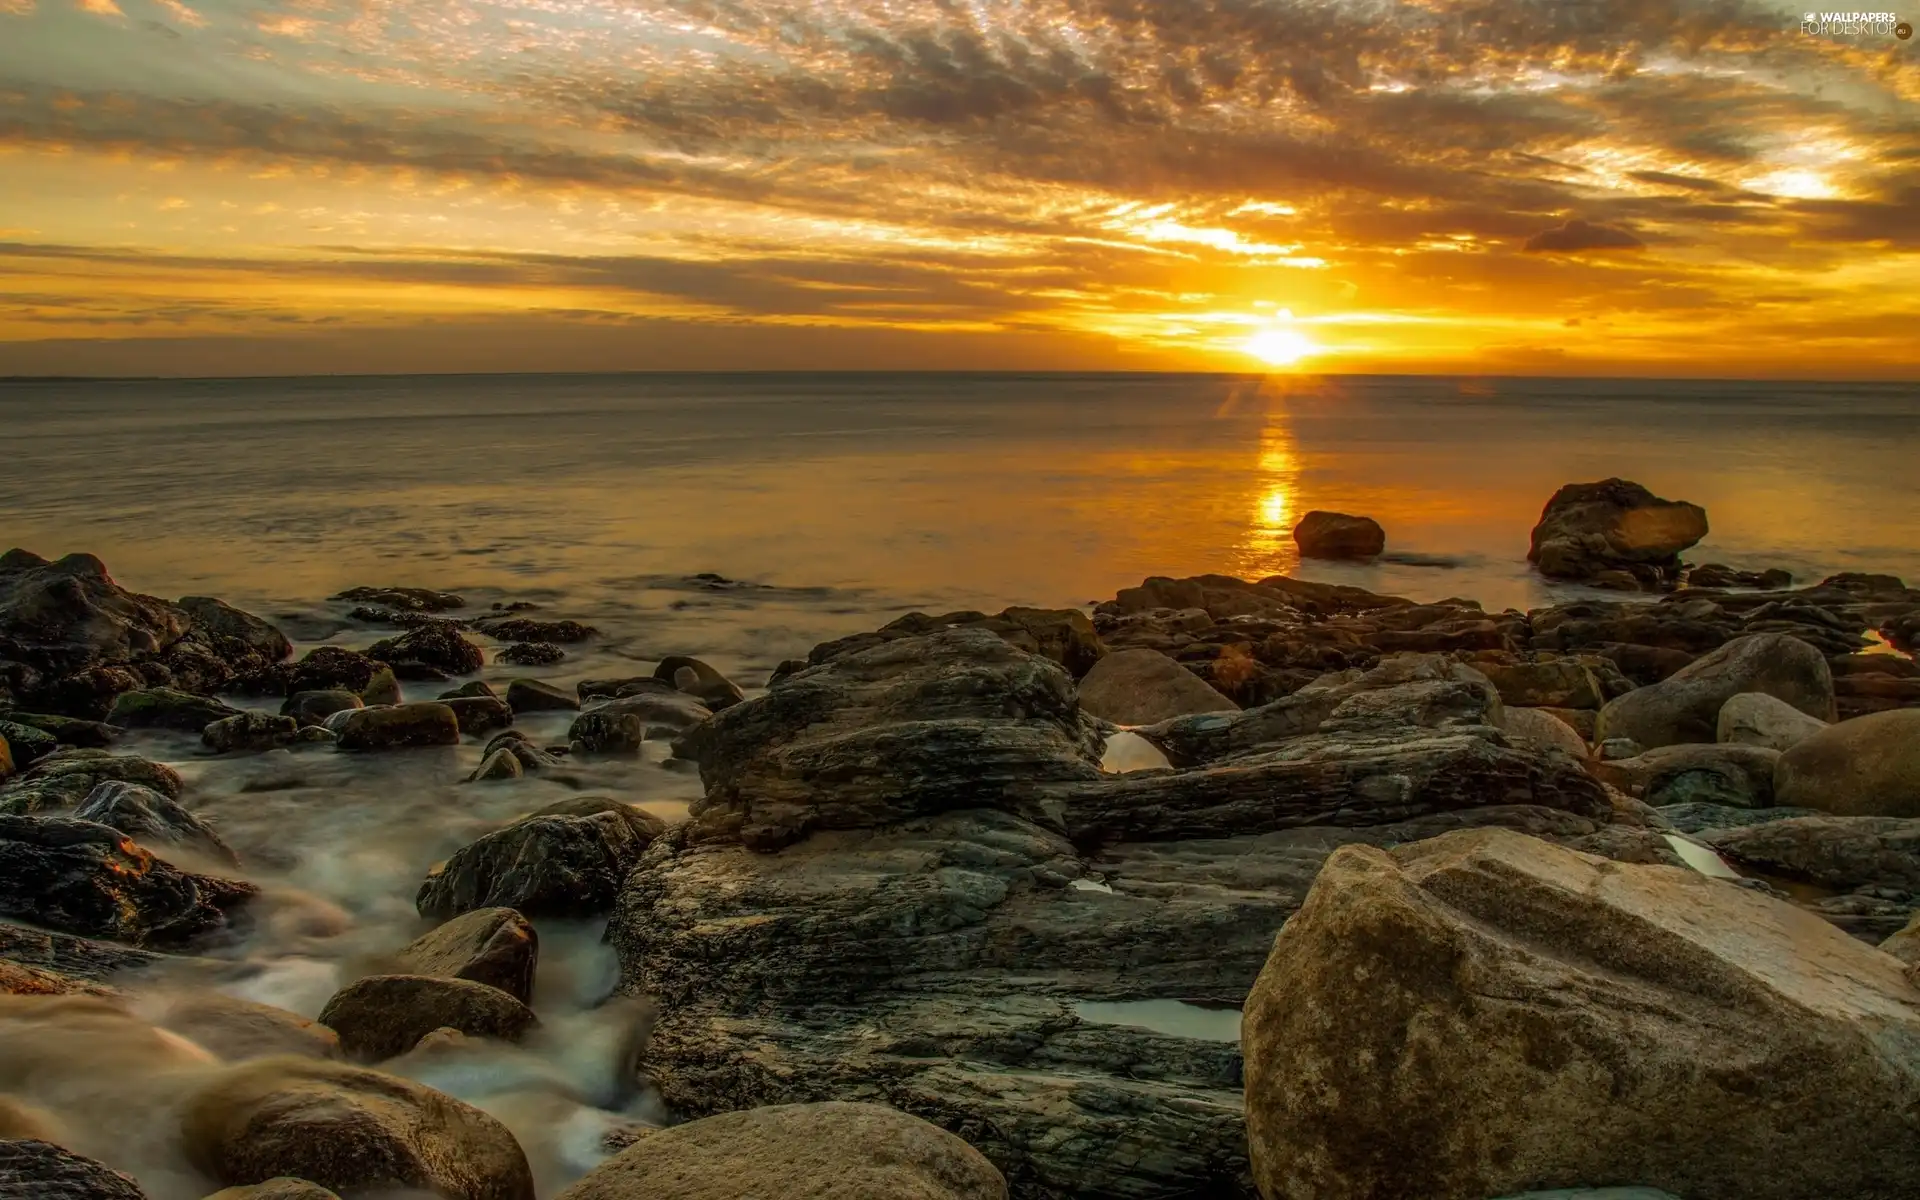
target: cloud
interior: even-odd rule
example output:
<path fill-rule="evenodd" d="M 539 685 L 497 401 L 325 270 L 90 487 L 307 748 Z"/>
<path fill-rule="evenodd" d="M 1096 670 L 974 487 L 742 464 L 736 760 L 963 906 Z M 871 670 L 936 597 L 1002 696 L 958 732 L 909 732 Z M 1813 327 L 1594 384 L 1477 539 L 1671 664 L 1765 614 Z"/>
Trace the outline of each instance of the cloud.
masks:
<path fill-rule="evenodd" d="M 1645 249 L 1645 243 L 1627 230 L 1612 226 L 1595 224 L 1579 219 L 1571 219 L 1563 225 L 1536 233 L 1525 242 L 1524 251 L 1531 253 L 1549 253 L 1572 254 L 1595 251 L 1628 251 Z"/>

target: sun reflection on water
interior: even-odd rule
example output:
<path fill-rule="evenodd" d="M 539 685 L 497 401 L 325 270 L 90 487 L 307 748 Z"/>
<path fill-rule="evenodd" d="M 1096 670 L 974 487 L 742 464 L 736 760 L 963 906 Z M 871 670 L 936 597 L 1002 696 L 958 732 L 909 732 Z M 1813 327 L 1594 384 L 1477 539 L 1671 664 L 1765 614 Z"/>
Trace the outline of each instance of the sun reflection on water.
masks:
<path fill-rule="evenodd" d="M 1251 510 L 1248 524 L 1234 555 L 1235 573 L 1244 578 L 1256 579 L 1292 570 L 1298 563 L 1297 549 L 1292 538 L 1292 529 L 1298 518 L 1296 507 L 1300 472 L 1297 449 L 1288 414 L 1280 403 L 1270 401 L 1251 478 Z"/>

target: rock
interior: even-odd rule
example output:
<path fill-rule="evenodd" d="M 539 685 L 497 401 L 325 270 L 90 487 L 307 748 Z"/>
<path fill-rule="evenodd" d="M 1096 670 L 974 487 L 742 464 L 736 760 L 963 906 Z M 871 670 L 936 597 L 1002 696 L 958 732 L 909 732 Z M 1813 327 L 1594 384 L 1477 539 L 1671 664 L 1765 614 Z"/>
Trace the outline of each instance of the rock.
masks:
<path fill-rule="evenodd" d="M 310 651 L 290 668 L 286 690 L 290 697 L 309 692 L 331 692 L 342 691 L 360 695 L 367 691 L 378 673 L 385 665 L 359 652 L 335 646 L 320 646 Z"/>
<path fill-rule="evenodd" d="M 202 743 L 215 754 L 240 751 L 255 752 L 296 744 L 300 741 L 301 726 L 296 718 L 249 711 L 211 723 L 202 730 Z"/>
<path fill-rule="evenodd" d="M 1799 742 L 1781 756 L 1775 778 L 1775 795 L 1779 804 L 1813 808 L 1841 815 L 1920 817 L 1920 709 L 1897 709 L 1842 721 Z"/>
<path fill-rule="evenodd" d="M 683 695 L 673 685 L 670 680 L 661 680 L 650 676 L 615 679 L 583 680 L 578 684 L 576 690 L 583 705 L 598 701 L 626 698 L 645 694 L 675 696 Z"/>
<path fill-rule="evenodd" d="M 17 773 L 11 746 L 5 738 L 4 732 L 0 732 L 0 783 L 3 783 Z"/>
<path fill-rule="evenodd" d="M 237 660 L 247 654 L 255 655 L 264 663 L 280 663 L 291 656 L 292 647 L 283 633 L 265 620 L 211 597 L 184 597 L 177 602 L 177 607 L 187 616 L 192 630 L 200 633 L 219 650 L 222 642 L 234 644 L 221 657 Z"/>
<path fill-rule="evenodd" d="M 520 731 L 510 729 L 498 735 L 488 743 L 483 752 L 483 759 L 490 759 L 498 752 L 505 751 L 516 760 L 525 773 L 547 770 L 561 765 L 560 760 L 552 754 L 533 746 Z"/>
<path fill-rule="evenodd" d="M 544 621 L 521 617 L 484 617 L 475 623 L 475 628 L 480 632 L 502 641 L 526 643 L 544 643 L 571 644 L 584 642 L 598 635 L 599 630 L 570 620 Z"/>
<path fill-rule="evenodd" d="M 1566 1189 L 1543 1192 L 1531 1192 L 1504 1198 L 1502 1200 L 1683 1200 L 1669 1193 L 1658 1189 L 1635 1187 Z"/>
<path fill-rule="evenodd" d="M 1584 580 L 1610 570 L 1623 570 L 1642 582 L 1652 583 L 1678 576 L 1680 552 L 1700 541 L 1709 532 L 1705 510 L 1694 504 L 1661 500 L 1639 484 L 1612 478 L 1597 483 L 1565 485 L 1549 499 L 1532 534 L 1528 559 L 1547 577 Z"/>
<path fill-rule="evenodd" d="M 1546 710 L 1520 707 L 1508 707 L 1503 710 L 1503 728 L 1512 736 L 1529 740 L 1539 744 L 1555 746 L 1581 760 L 1589 755 L 1588 745 L 1576 730 L 1568 723 Z"/>
<path fill-rule="evenodd" d="M 1239 711 L 1239 706 L 1167 656 L 1150 648 L 1111 652 L 1097 663 L 1079 683 L 1079 701 L 1083 711 L 1121 725 L 1148 725 L 1190 714 Z"/>
<path fill-rule="evenodd" d="M 54 752 L 60 747 L 57 738 L 37 728 L 0 719 L 0 740 L 6 744 L 4 767 L 0 767 L 0 782 L 3 782 L 17 771 Z"/>
<path fill-rule="evenodd" d="M 141 1012 L 160 1028 L 178 1033 L 227 1062 L 287 1055 L 325 1059 L 340 1057 L 339 1037 L 328 1027 L 283 1009 L 206 990 L 196 990 L 163 996 L 157 1004 L 142 999 Z"/>
<path fill-rule="evenodd" d="M 404 663 L 434 668 L 450 675 L 465 675 L 480 671 L 485 658 L 479 647 L 462 636 L 456 627 L 446 624 L 421 625 L 396 638 L 379 641 L 367 649 L 367 656 L 388 663 L 398 670 Z"/>
<path fill-rule="evenodd" d="M 181 872 L 106 826 L 62 817 L 28 817 L 0 815 L 0 915 L 58 931 L 127 942 L 139 946 L 178 945 L 226 925 L 227 912 L 254 894 L 250 885 Z"/>
<path fill-rule="evenodd" d="M 1379 555 L 1385 550 L 1385 532 L 1372 518 L 1318 510 L 1307 512 L 1291 533 L 1302 557 L 1325 559 L 1369 559 Z"/>
<path fill-rule="evenodd" d="M 414 747 L 457 745 L 460 737 L 459 721 L 453 709 L 443 702 L 418 702 L 409 704 L 365 708 L 350 711 L 338 730 L 340 750 L 375 751 Z"/>
<path fill-rule="evenodd" d="M 497 988 L 525 1004 L 531 1004 L 538 953 L 538 936 L 533 926 L 519 913 L 503 906 L 468 911 L 433 929 L 397 954 L 397 973 L 471 981 Z"/>
<path fill-rule="evenodd" d="M 566 659 L 566 653 L 560 646 L 547 642 L 512 643 L 497 652 L 495 658 L 497 663 L 519 666 L 547 666 L 556 664 Z"/>
<path fill-rule="evenodd" d="M 559 1200 L 743 1200 L 748 1197 L 832 1197 L 836 1200 L 1007 1200 L 1007 1183 L 993 1164 L 960 1138 L 916 1117 L 876 1104 L 829 1103 L 763 1107 L 697 1120 L 652 1133 L 596 1169 L 562 1193 Z"/>
<path fill-rule="evenodd" d="M 219 701 L 166 687 L 126 692 L 116 699 L 107 715 L 108 723 L 127 729 L 160 729 L 198 734 L 208 724 L 238 715 L 239 711 Z"/>
<path fill-rule="evenodd" d="M 524 1002 L 498 988 L 464 979 L 411 975 L 376 975 L 357 980 L 333 995 L 319 1015 L 319 1022 L 339 1033 L 342 1050 L 353 1059 L 377 1063 L 410 1051 L 423 1037 L 441 1028 L 451 1028 L 466 1035 L 516 1041 L 535 1024 L 534 1013 Z"/>
<path fill-rule="evenodd" d="M 147 1200 L 147 1195 L 131 1177 L 45 1141 L 26 1139 L 0 1139 L 0 1196 L 8 1200 Z"/>
<path fill-rule="evenodd" d="M 73 819 L 107 826 L 153 849 L 175 845 L 187 847 L 233 867 L 239 865 L 237 856 L 214 829 L 171 798 L 148 787 L 117 781 L 102 781 L 73 812 Z"/>
<path fill-rule="evenodd" d="M 574 695 L 542 681 L 530 679 L 515 679 L 508 684 L 506 702 L 514 713 L 558 711 L 578 711 L 582 705 Z"/>
<path fill-rule="evenodd" d="M 1881 943 L 1880 949 L 1907 964 L 1909 978 L 1920 987 L 1920 911 L 1916 911 L 1908 924 Z"/>
<path fill-rule="evenodd" d="M 224 1189 L 205 1200 L 342 1200 L 336 1192 L 304 1180 L 281 1177 L 258 1184 Z"/>
<path fill-rule="evenodd" d="M 1833 683 L 1825 658 L 1814 648 L 1789 635 L 1769 633 L 1739 637 L 1685 667 L 1663 682 L 1635 690 L 1609 702 L 1600 712 L 1597 731 L 1602 740 L 1625 736 L 1649 748 L 1682 743 L 1712 743 L 1716 738 L 1719 710 L 1735 695 L 1752 692 L 1768 694 L 1815 718 L 1831 721 L 1835 716 Z"/>
<path fill-rule="evenodd" d="M 183 1145 L 195 1165 L 222 1185 L 242 1185 L 290 1175 L 347 1194 L 414 1188 L 447 1200 L 534 1200 L 534 1184 L 525 1156 L 507 1128 L 480 1110 L 420 1085 L 375 1071 L 308 1059 L 280 1058 L 257 1061 L 229 1069 L 188 1098 L 182 1122 Z"/>
<path fill-rule="evenodd" d="M 281 709 L 282 715 L 292 717 L 300 726 L 319 726 L 334 713 L 366 707 L 360 697 L 353 691 L 336 689 L 332 690 L 298 692 L 288 697 Z"/>
<path fill-rule="evenodd" d="M 105 723 L 52 714 L 30 713 L 15 710 L 4 713 L 4 722 L 15 727 L 25 727 L 53 737 L 60 746 L 88 749 L 103 749 L 112 745 L 123 731 Z"/>
<path fill-rule="evenodd" d="M 137 656 L 158 653 L 184 636 L 187 622 L 183 613 L 161 600 L 125 591 L 110 578 L 103 563 L 92 555 L 74 554 L 53 562 L 16 548 L 0 556 L 0 657 L 16 660 L 51 675 L 74 673 L 98 664 L 129 662 Z"/>
<path fill-rule="evenodd" d="M 483 680 L 472 680 L 454 689 L 441 693 L 436 699 L 443 701 L 466 698 L 478 698 L 496 699 L 500 698 L 492 685 Z"/>
<path fill-rule="evenodd" d="M 1707 831 L 1699 836 L 1725 857 L 1767 874 L 1838 891 L 1882 889 L 1913 898 L 1920 907 L 1920 819 L 1818 815 L 1773 821 L 1755 825 Z"/>
<path fill-rule="evenodd" d="M 1766 590 L 1779 590 L 1792 585 L 1792 575 L 1785 570 L 1771 569 L 1759 572 L 1740 571 L 1721 564 L 1711 563 L 1693 567 L 1687 572 L 1686 585 L 1691 588 L 1710 588 L 1714 589 L 1747 588 Z"/>
<path fill-rule="evenodd" d="M 1656 807 L 1700 803 L 1749 808 L 1771 808 L 1775 798 L 1774 777 L 1780 753 L 1760 747 L 1729 745 L 1679 745 L 1657 748 L 1629 758 L 1594 765 L 1594 773 L 1609 784 Z"/>
<path fill-rule="evenodd" d="M 503 782 L 521 778 L 525 775 L 525 767 L 512 750 L 504 748 L 486 752 L 479 766 L 466 778 L 465 782 Z"/>
<path fill-rule="evenodd" d="M 596 710 L 582 713 L 571 725 L 568 735 L 570 741 L 578 752 L 593 754 L 633 754 L 639 751 L 644 739 L 644 726 L 640 717 L 629 712 Z"/>
<path fill-rule="evenodd" d="M 1541 707 L 1530 710 L 1554 717 L 1572 728 L 1585 744 L 1592 745 L 1597 731 L 1597 711 L 1589 709 L 1573 709 L 1550 707 Z"/>
<path fill-rule="evenodd" d="M 1920 1060 L 1898 1049 L 1920 1039 L 1920 997 L 1893 961 L 1790 905 L 1683 870 L 1607 863 L 1503 830 L 1474 830 L 1386 852 L 1349 846 L 1330 857 L 1299 913 L 1283 927 L 1246 1007 L 1244 1030 L 1248 1131 L 1255 1177 L 1269 1200 L 1340 1200 L 1402 1195 L 1464 1200 L 1599 1179 L 1634 1179 L 1684 1196 L 1795 1200 L 1810 1196 L 1897 1196 L 1920 1189 Z M 1366 980 L 1367 1003 L 1355 1004 L 1355 980 Z"/>
<path fill-rule="evenodd" d="M 1820 815 L 1816 810 L 1795 808 L 1752 809 L 1703 803 L 1669 805 L 1656 810 L 1664 821 L 1675 831 L 1690 834 L 1699 834 L 1707 830 L 1737 827 L 1796 817 Z"/>
<path fill-rule="evenodd" d="M 640 737 L 645 740 L 674 738 L 710 719 L 713 712 L 691 695 L 676 691 L 668 693 L 641 692 L 633 695 L 597 702 L 587 711 L 603 722 L 617 722 L 628 715 L 640 721 Z"/>
<path fill-rule="evenodd" d="M 1722 743 L 1757 746 L 1782 752 L 1828 727 L 1828 723 L 1805 713 L 1784 701 L 1763 693 L 1739 693 L 1728 699 L 1722 707 L 1716 721 L 1716 740 Z"/>
<path fill-rule="evenodd" d="M 126 971 L 142 969 L 165 961 L 164 956 L 143 950 L 0 921 L 0 958 L 18 966 L 25 966 L 77 980 L 98 982 Z"/>
<path fill-rule="evenodd" d="M 400 611 L 419 613 L 439 613 L 466 607 L 466 601 L 460 595 L 427 589 L 406 587 L 381 587 L 359 586 L 333 596 L 332 600 L 382 605 Z"/>
<path fill-rule="evenodd" d="M 460 733 L 464 735 L 478 736 L 509 727 L 514 720 L 514 711 L 505 701 L 489 696 L 465 696 L 438 701 L 454 712 Z"/>
<path fill-rule="evenodd" d="M 981 628 L 993 633 L 1017 649 L 1051 659 L 1066 668 L 1076 678 L 1083 677 L 1107 651 L 1091 620 L 1079 610 L 1011 607 L 994 616 L 972 611 L 933 615 L 916 612 L 903 616 L 874 632 L 854 635 L 814 647 L 806 663 L 795 666 L 817 665 L 905 637 L 918 637 L 957 628 Z M 776 671 L 777 679 L 786 676 Z"/>
<path fill-rule="evenodd" d="M 169 766 L 135 756 L 117 756 L 90 750 L 71 750 L 47 756 L 0 789 L 0 812 L 26 814 L 75 807 L 101 783 L 112 780 L 148 786 L 175 800 L 184 790 L 180 775 Z"/>
<path fill-rule="evenodd" d="M 598 797 L 581 797 L 557 802 L 463 847 L 421 885 L 416 906 L 423 917 L 443 920 L 483 907 L 509 907 L 530 917 L 589 917 L 609 911 L 628 872 L 665 826 L 661 819 L 617 801 Z"/>
<path fill-rule="evenodd" d="M 670 656 L 660 661 L 655 670 L 654 678 L 671 683 L 678 690 L 696 697 L 710 710 L 717 712 L 743 701 L 745 697 L 740 688 L 713 667 L 698 659 L 682 656 Z M 683 683 L 682 671 L 692 672 L 692 681 Z"/>
<path fill-rule="evenodd" d="M 1535 662 L 1501 663 L 1476 661 L 1473 665 L 1491 681 L 1506 704 L 1521 707 L 1543 707 L 1577 709 L 1600 709 L 1609 698 L 1603 691 L 1601 682 L 1589 666 L 1575 659 L 1555 659 Z"/>

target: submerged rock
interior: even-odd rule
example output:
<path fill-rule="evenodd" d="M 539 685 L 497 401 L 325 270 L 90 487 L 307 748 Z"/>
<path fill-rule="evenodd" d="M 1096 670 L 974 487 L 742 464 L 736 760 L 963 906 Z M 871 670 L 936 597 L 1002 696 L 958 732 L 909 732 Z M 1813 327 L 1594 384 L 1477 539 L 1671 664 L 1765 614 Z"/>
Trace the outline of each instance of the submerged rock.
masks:
<path fill-rule="evenodd" d="M 42 1140 L 0 1138 L 0 1196 L 10 1200 L 147 1200 L 147 1195 L 131 1177 L 112 1170 L 103 1164 Z"/>
<path fill-rule="evenodd" d="M 1920 1043 L 1920 993 L 1901 976 L 1900 965 L 1792 906 L 1684 870 L 1611 864 L 1504 831 L 1457 833 L 1390 853 L 1350 846 L 1331 857 L 1301 910 L 1281 931 L 1247 1006 L 1244 1034 L 1249 1135 L 1256 1177 L 1269 1200 L 1354 1200 L 1391 1195 L 1457 1200 L 1628 1178 L 1701 1200 L 1908 1195 L 1920 1184 L 1920 1060 L 1905 1049 Z M 1366 980 L 1366 1003 L 1355 1003 L 1354 981 Z"/>
<path fill-rule="evenodd" d="M 828 1103 L 764 1107 L 702 1119 L 650 1134 L 564 1191 L 558 1200 L 737 1200 L 742 1197 L 832 1197 L 836 1200 L 1007 1200 L 1007 1183 L 991 1163 L 958 1137 L 911 1115 L 876 1104 Z"/>
<path fill-rule="evenodd" d="M 365 708 L 349 711 L 338 729 L 340 749 L 350 751 L 376 751 L 418 747 L 458 745 L 460 737 L 459 720 L 452 708 L 441 702 L 417 702 L 409 704 Z"/>
<path fill-rule="evenodd" d="M 1780 804 L 1814 808 L 1841 815 L 1862 816 L 1920 817 L 1920 709 L 1903 709 L 1865 715 L 1835 724 L 1795 744 L 1780 760 L 1775 779 L 1776 795 Z"/>
<path fill-rule="evenodd" d="M 532 1010 L 521 1000 L 497 988 L 466 979 L 418 975 L 376 975 L 359 979 L 334 994 L 319 1015 L 319 1022 L 339 1033 L 342 1050 L 353 1059 L 380 1063 L 411 1050 L 426 1034 L 448 1028 L 469 1036 L 515 1041 L 536 1023 Z"/>
<path fill-rule="evenodd" d="M 480 907 L 508 907 L 532 917 L 586 917 L 609 912 L 625 877 L 647 847 L 666 827 L 658 817 L 614 800 L 591 796 L 559 801 L 463 847 L 421 885 L 416 904 L 422 916 L 444 920 Z"/>
<path fill-rule="evenodd" d="M 228 912 L 255 893 L 251 885 L 183 872 L 142 849 L 118 831 L 96 823 L 61 817 L 0 816 L 0 915 L 63 932 L 122 941 L 138 946 L 177 945 L 225 926 Z"/>
<path fill-rule="evenodd" d="M 154 688 L 127 692 L 116 698 L 106 717 L 109 724 L 129 729 L 160 729 L 186 733 L 200 733 L 208 724 L 238 715 L 240 711 L 217 700 L 168 688 Z"/>
<path fill-rule="evenodd" d="M 1147 725 L 1195 713 L 1237 712 L 1239 706 L 1171 658 L 1150 648 L 1115 651 L 1100 659 L 1078 685 L 1078 698 L 1083 711 L 1121 725 Z"/>
<path fill-rule="evenodd" d="M 1375 558 L 1384 551 L 1386 539 L 1384 531 L 1378 522 L 1369 517 L 1316 510 L 1307 513 L 1294 527 L 1292 535 L 1302 557 L 1337 560 Z"/>
<path fill-rule="evenodd" d="M 327 718 L 338 712 L 365 707 L 364 701 L 354 692 L 342 689 L 297 692 L 287 698 L 282 707 L 281 714 L 295 719 L 302 727 L 322 725 Z"/>
<path fill-rule="evenodd" d="M 524 642 L 507 645 L 496 653 L 496 662 L 516 666 L 549 666 L 565 661 L 566 653 L 559 645 L 548 642 Z"/>
<path fill-rule="evenodd" d="M 587 641 L 598 635 L 599 630 L 571 620 L 544 621 L 522 617 L 484 617 L 474 624 L 479 632 L 503 641 L 524 643 L 573 644 Z"/>
<path fill-rule="evenodd" d="M 506 694 L 506 703 L 516 713 L 581 710 L 581 702 L 576 696 L 543 681 L 531 679 L 515 679 L 509 683 Z"/>
<path fill-rule="evenodd" d="M 71 808 L 79 804 L 103 782 L 118 781 L 150 787 L 175 800 L 183 793 L 183 782 L 179 774 L 167 765 L 133 755 L 110 755 L 97 750 L 59 751 L 40 760 L 0 790 L 0 811 L 22 815 Z"/>
<path fill-rule="evenodd" d="M 1625 736 L 1648 748 L 1684 743 L 1714 743 L 1720 709 L 1737 694 L 1757 692 L 1770 695 L 1813 717 L 1830 722 L 1835 716 L 1834 685 L 1825 659 L 1817 650 L 1791 635 L 1768 633 L 1739 637 L 1686 666 L 1661 683 L 1639 688 L 1609 702 L 1600 712 L 1597 731 L 1602 740 Z"/>
<path fill-rule="evenodd" d="M 1583 580 L 1609 571 L 1623 570 L 1644 583 L 1654 583 L 1678 577 L 1679 553 L 1701 540 L 1709 532 L 1705 511 L 1695 504 L 1662 500 L 1638 484 L 1612 477 L 1597 483 L 1565 485 L 1549 499 L 1532 533 L 1528 558 L 1545 576 Z"/>
<path fill-rule="evenodd" d="M 292 716 L 278 716 L 257 712 L 243 712 L 207 725 L 202 731 L 202 744 L 215 753 L 246 751 L 256 752 L 300 743 L 305 740 L 299 722 Z"/>
<path fill-rule="evenodd" d="M 332 600 L 382 605 L 393 609 L 411 612 L 439 613 L 467 607 L 464 598 L 456 594 L 420 588 L 359 586 L 333 596 Z"/>
<path fill-rule="evenodd" d="M 448 921 L 420 937 L 397 954 L 396 963 L 400 973 L 467 980 L 497 988 L 524 1003 L 531 1003 L 538 956 L 538 936 L 532 924 L 511 908 L 493 907 L 469 911 Z"/>
<path fill-rule="evenodd" d="M 668 656 L 657 665 L 653 678 L 672 684 L 678 690 L 696 698 L 709 709 L 716 712 L 741 702 L 745 697 L 741 689 L 723 674 L 702 660 L 683 656 Z"/>
<path fill-rule="evenodd" d="M 484 655 L 479 647 L 462 636 L 457 628 L 449 624 L 438 623 L 416 627 L 396 638 L 376 642 L 365 653 L 371 658 L 391 665 L 398 671 L 403 665 L 426 666 L 453 676 L 478 672 L 484 664 Z"/>
<path fill-rule="evenodd" d="M 478 1109 L 423 1086 L 376 1071 L 307 1059 L 276 1057 L 231 1068 L 189 1097 L 181 1122 L 186 1153 L 198 1168 L 223 1185 L 251 1184 L 287 1175 L 349 1194 L 413 1188 L 447 1200 L 534 1200 L 534 1185 L 526 1157 L 507 1128 Z"/>
<path fill-rule="evenodd" d="M 286 1055 L 328 1059 L 340 1057 L 339 1038 L 330 1028 L 283 1009 L 207 990 L 197 989 L 162 998 L 158 1004 L 142 996 L 139 1010 L 161 1028 L 182 1035 L 227 1062 Z"/>
<path fill-rule="evenodd" d="M 185 846 L 229 865 L 238 866 L 238 857 L 212 827 L 172 799 L 148 787 L 117 781 L 107 781 L 100 783 L 72 813 L 74 819 L 102 824 L 152 848 L 173 845 Z"/>
<path fill-rule="evenodd" d="M 464 735 L 478 736 L 510 727 L 514 719 L 514 710 L 504 701 L 492 696 L 475 696 L 450 697 L 439 701 L 454 712 L 460 733 Z"/>

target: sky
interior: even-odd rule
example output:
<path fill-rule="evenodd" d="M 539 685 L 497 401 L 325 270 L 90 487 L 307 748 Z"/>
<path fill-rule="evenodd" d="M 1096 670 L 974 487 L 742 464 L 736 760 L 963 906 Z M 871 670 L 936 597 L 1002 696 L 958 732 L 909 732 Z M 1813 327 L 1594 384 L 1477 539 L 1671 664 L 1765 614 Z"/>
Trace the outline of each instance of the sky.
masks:
<path fill-rule="evenodd" d="M 1176 370 L 1920 378 L 1920 43 L 1873 30 L 1804 30 L 1798 8 L 1738 0 L 0 0 L 0 374 L 283 374 L 320 372 L 785 369 Z"/>

